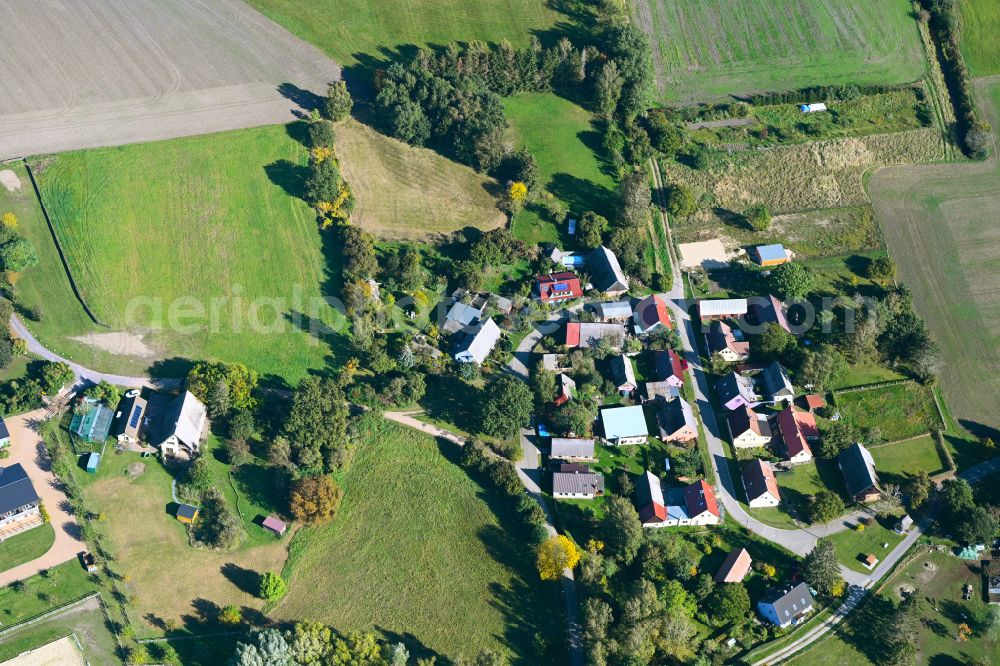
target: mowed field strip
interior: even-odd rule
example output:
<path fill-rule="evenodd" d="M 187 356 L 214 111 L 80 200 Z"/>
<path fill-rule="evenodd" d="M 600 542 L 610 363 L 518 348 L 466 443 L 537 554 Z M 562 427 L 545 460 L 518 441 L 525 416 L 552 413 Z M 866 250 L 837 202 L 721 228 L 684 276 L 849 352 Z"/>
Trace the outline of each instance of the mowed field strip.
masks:
<path fill-rule="evenodd" d="M 900 278 L 913 289 L 915 307 L 925 319 L 942 346 L 943 368 L 940 375 L 943 390 L 954 416 L 976 435 L 984 425 L 990 429 L 1000 428 L 1000 289 L 1000 227 L 997 223 L 997 212 L 1000 208 L 1000 165 L 995 156 L 986 162 L 886 168 L 872 175 L 868 188 L 890 251 L 899 266 Z M 976 82 L 982 108 L 995 126 L 1000 102 L 1000 77 Z"/>
<path fill-rule="evenodd" d="M 337 335 L 317 339 L 289 318 L 298 312 L 336 326 L 336 314 L 330 306 L 313 307 L 324 294 L 339 294 L 339 262 L 332 234 L 321 234 L 310 206 L 299 199 L 308 151 L 296 138 L 303 130 L 302 124 L 263 127 L 167 141 L 66 153 L 35 167 L 44 200 L 80 291 L 98 318 L 114 330 L 142 336 L 143 344 L 154 351 L 156 359 L 139 359 L 147 364 L 167 358 L 210 359 L 244 363 L 262 373 L 295 382 L 308 370 L 322 367 L 336 344 Z M 83 363 L 95 346 L 73 339 L 96 330 L 92 325 L 77 329 L 83 318 L 64 320 L 44 316 L 30 327 L 49 348 Z M 186 301 L 202 314 L 170 321 L 169 310 Z M 54 253 L 46 253 L 45 264 L 25 273 L 55 274 L 60 268 Z M 210 315 L 214 302 L 219 303 L 214 326 Z M 103 371 L 120 371 L 126 368 L 100 366 Z M 58 293 L 64 299 L 72 295 L 61 289 Z M 43 243 L 40 231 L 32 240 Z"/>
<path fill-rule="evenodd" d="M 916 81 L 924 74 L 925 63 L 910 0 L 688 0 L 632 0 L 635 19 L 651 37 L 660 96 L 664 102 L 691 102 L 745 93 L 837 84 L 890 84 Z"/>
<path fill-rule="evenodd" d="M 0 90 L 0 159 L 50 152 L 198 134 L 292 120 L 303 90 L 324 93 L 327 82 L 339 78 L 339 65 L 315 48 L 297 38 L 239 0 L 92 0 L 88 2 L 36 2 L 32 0 L 6 2 L 0 26 L 0 58 L 4 72 Z"/>

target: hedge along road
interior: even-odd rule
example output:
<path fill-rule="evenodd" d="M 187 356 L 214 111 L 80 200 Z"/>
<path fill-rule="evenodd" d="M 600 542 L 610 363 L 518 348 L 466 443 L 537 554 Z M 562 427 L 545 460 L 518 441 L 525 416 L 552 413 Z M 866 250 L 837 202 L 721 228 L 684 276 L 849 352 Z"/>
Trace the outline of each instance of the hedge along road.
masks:
<path fill-rule="evenodd" d="M 5 45 L 4 75 L 0 98 L 0 159 L 85 148 L 163 139 L 291 121 L 300 109 L 313 107 L 329 82 L 340 78 L 340 66 L 312 46 L 304 43 L 239 0 L 93 0 L 89 2 L 47 3 L 17 0 L 5 10 L 0 21 L 0 43 Z"/>

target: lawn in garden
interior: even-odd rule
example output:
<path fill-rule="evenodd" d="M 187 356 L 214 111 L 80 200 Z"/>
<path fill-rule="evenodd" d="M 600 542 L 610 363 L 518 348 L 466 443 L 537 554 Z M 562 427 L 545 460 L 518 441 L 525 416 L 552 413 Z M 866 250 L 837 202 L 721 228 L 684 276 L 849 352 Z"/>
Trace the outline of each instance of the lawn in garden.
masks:
<path fill-rule="evenodd" d="M 838 410 L 844 417 L 851 418 L 862 425 L 878 428 L 883 438 L 889 441 L 904 439 L 926 433 L 942 425 L 935 406 L 931 390 L 914 382 L 908 382 L 882 387 L 837 393 L 835 402 Z"/>
<path fill-rule="evenodd" d="M 35 559 L 45 554 L 55 541 L 55 532 L 50 522 L 44 524 L 21 533 L 0 542 L 0 572 L 6 571 L 14 567 Z"/>
<path fill-rule="evenodd" d="M 408 643 L 450 657 L 490 648 L 512 653 L 526 663 L 545 663 L 545 659 L 534 654 L 531 644 L 537 631 L 562 648 L 558 584 L 541 582 L 534 567 L 534 556 L 526 534 L 507 509 L 506 500 L 475 482 L 456 462 L 458 447 L 371 415 L 358 422 L 359 445 L 352 465 L 343 478 L 344 502 L 333 524 L 301 530 L 292 543 L 287 572 L 291 593 L 270 614 L 277 620 L 313 619 L 328 623 L 342 631 L 374 629 L 392 635 L 409 635 Z"/>
<path fill-rule="evenodd" d="M 947 464 L 940 455 L 937 444 L 931 434 L 917 438 L 895 443 L 880 445 L 870 449 L 880 481 L 901 484 L 915 476 L 921 471 L 925 471 L 932 476 L 946 470 Z"/>
<path fill-rule="evenodd" d="M 603 159 L 601 130 L 592 114 L 574 103 L 550 93 L 524 93 L 504 100 L 504 108 L 511 125 L 511 137 L 515 144 L 527 146 L 538 162 L 540 197 L 553 197 L 567 205 L 571 217 L 578 219 L 583 212 L 593 211 L 612 219 L 616 210 L 615 181 Z M 572 248 L 576 247 L 564 224 L 557 227 L 536 205 L 530 203 L 514 218 L 514 235 L 531 244 L 551 242 Z"/>
<path fill-rule="evenodd" d="M 839 561 L 851 569 L 863 573 L 868 573 L 872 571 L 865 567 L 862 561 L 868 554 L 874 554 L 880 560 L 890 553 L 896 545 L 905 537 L 895 532 L 893 528 L 901 515 L 874 518 L 860 531 L 853 527 L 856 523 L 852 522 L 852 527 L 838 532 L 828 538 L 834 543 Z"/>
<path fill-rule="evenodd" d="M 817 2 L 809 0 L 790 0 L 778 3 L 767 0 L 632 0 L 634 20 L 650 34 L 661 100 L 668 102 L 691 102 L 748 93 L 839 84 L 889 84 L 915 81 L 924 74 L 925 62 L 913 10 L 908 0 L 851 0 L 843 2 Z"/>

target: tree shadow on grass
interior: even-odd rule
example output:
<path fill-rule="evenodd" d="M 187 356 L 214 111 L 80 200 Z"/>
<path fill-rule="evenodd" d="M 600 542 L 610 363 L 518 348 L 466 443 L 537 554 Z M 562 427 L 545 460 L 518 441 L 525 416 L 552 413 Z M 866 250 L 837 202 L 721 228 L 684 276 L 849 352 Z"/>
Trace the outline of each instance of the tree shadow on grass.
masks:
<path fill-rule="evenodd" d="M 320 109 L 324 101 L 324 97 L 311 91 L 303 89 L 289 82 L 283 82 L 277 86 L 277 91 L 284 97 L 288 99 L 301 108 L 302 111 L 307 112 Z M 308 117 L 308 115 L 300 112 L 295 115 Z"/>
<path fill-rule="evenodd" d="M 273 513 L 283 514 L 286 503 L 283 499 L 287 488 L 287 479 L 285 473 L 276 473 L 274 469 L 257 464 L 247 464 L 239 467 L 234 474 L 237 485 L 241 494 L 251 503 Z"/>
<path fill-rule="evenodd" d="M 412 660 L 434 658 L 439 662 L 444 658 L 428 647 L 418 638 L 410 632 L 400 633 L 378 625 L 374 625 L 375 632 L 381 635 L 385 641 L 391 645 L 401 644 L 405 645 Z"/>
<path fill-rule="evenodd" d="M 305 195 L 305 185 L 309 172 L 308 168 L 285 159 L 281 159 L 265 166 L 264 170 L 270 180 L 284 190 L 286 194 L 294 198 L 303 199 Z"/>
<path fill-rule="evenodd" d="M 892 602 L 885 598 L 877 595 L 871 595 L 844 621 L 832 630 L 847 643 L 864 655 L 873 663 L 880 663 L 884 655 L 884 646 L 883 627 L 885 622 L 894 615 L 895 607 Z"/>
<path fill-rule="evenodd" d="M 616 197 L 614 192 L 610 189 L 568 173 L 561 172 L 553 174 L 546 188 L 557 198 L 567 203 L 572 213 L 578 213 L 586 211 L 593 211 L 610 218 L 614 217 L 614 212 L 616 208 Z"/>

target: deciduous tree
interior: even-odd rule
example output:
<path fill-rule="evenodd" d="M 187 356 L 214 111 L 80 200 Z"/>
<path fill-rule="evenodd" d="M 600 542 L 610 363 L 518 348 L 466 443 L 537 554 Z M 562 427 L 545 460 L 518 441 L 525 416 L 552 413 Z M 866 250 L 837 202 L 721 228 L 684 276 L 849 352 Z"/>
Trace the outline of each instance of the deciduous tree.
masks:
<path fill-rule="evenodd" d="M 835 548 L 832 541 L 826 538 L 820 538 L 812 550 L 806 556 L 803 561 L 803 576 L 807 583 L 816 589 L 829 593 L 841 580 Z"/>
<path fill-rule="evenodd" d="M 310 524 L 325 523 L 333 519 L 340 505 L 343 495 L 342 489 L 327 475 L 317 475 L 302 478 L 292 483 L 289 495 L 289 507 L 291 512 L 297 519 Z"/>
<path fill-rule="evenodd" d="M 537 566 L 541 580 L 559 580 L 565 568 L 573 569 L 580 560 L 580 554 L 575 544 L 562 534 L 550 538 L 543 542 L 539 547 L 537 555 Z"/>

